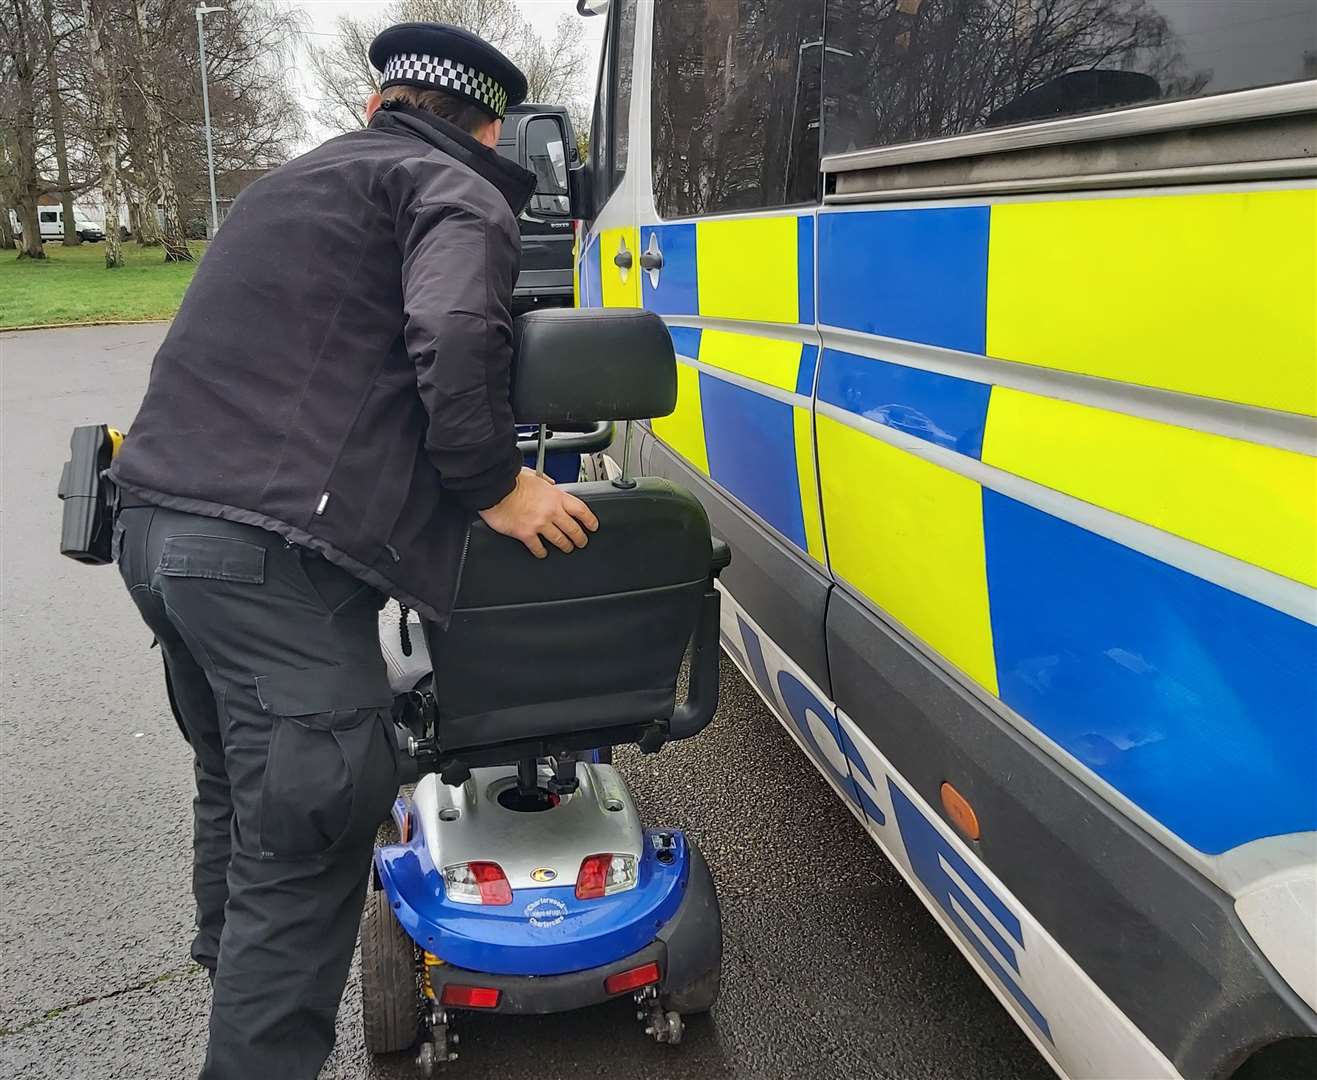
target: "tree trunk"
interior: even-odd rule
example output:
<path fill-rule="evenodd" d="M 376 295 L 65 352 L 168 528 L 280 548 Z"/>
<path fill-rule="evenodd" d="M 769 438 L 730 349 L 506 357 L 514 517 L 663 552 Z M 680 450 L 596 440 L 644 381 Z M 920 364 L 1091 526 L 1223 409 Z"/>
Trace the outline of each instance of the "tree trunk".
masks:
<path fill-rule="evenodd" d="M 130 234 L 135 237 L 140 247 L 142 243 L 140 221 L 141 210 L 139 201 L 132 187 L 125 182 L 124 186 L 126 203 L 128 210 L 128 229 Z"/>
<path fill-rule="evenodd" d="M 77 230 L 77 221 L 72 192 L 66 189 L 60 193 L 63 216 L 64 237 L 63 241 L 64 247 L 76 246 L 82 243 L 82 239 Z M 67 185 L 67 157 L 62 155 L 60 168 L 64 176 L 60 181 L 62 187 Z"/>
<path fill-rule="evenodd" d="M 162 238 L 156 211 L 155 202 L 152 192 L 148 191 L 143 194 L 138 206 L 139 221 L 138 226 L 138 243 L 142 246 L 157 247 L 161 245 Z"/>
<path fill-rule="evenodd" d="M 104 21 L 103 0 L 82 0 L 93 80 L 92 92 L 97 105 L 96 142 L 102 170 L 101 187 L 105 211 L 105 263 L 107 270 L 123 266 L 121 246 L 119 212 L 121 198 L 118 159 L 118 111 L 117 90 L 101 38 Z"/>
<path fill-rule="evenodd" d="M 23 234 L 19 258 L 45 259 L 36 202 L 40 192 L 36 160 L 35 75 L 28 34 L 26 0 L 14 0 L 11 4 L 15 19 L 15 50 L 13 70 L 17 89 L 17 111 L 15 127 L 17 167 L 16 172 L 16 202 Z"/>
<path fill-rule="evenodd" d="M 40 233 L 37 198 L 26 191 L 20 191 L 17 211 L 22 234 L 18 258 L 46 259 Z"/>
<path fill-rule="evenodd" d="M 156 48 L 148 33 L 146 0 L 135 0 L 135 17 L 138 40 L 139 82 L 142 93 L 149 146 L 144 168 L 153 194 L 159 198 L 164 220 L 163 231 L 157 230 L 157 242 L 163 239 L 166 262 L 191 261 L 192 257 L 184 226 L 165 133 L 155 66 Z M 149 205 L 151 224 L 155 226 L 155 201 Z"/>
<path fill-rule="evenodd" d="M 16 246 L 15 239 L 10 220 L 10 211 L 8 207 L 0 203 L 0 250 L 13 250 Z"/>
<path fill-rule="evenodd" d="M 47 83 L 51 124 L 62 210 L 64 235 L 63 243 L 66 247 L 80 245 L 81 239 L 78 233 L 69 173 L 63 99 L 60 94 L 58 66 L 56 60 L 54 18 L 52 0 L 41 0 L 45 27 L 45 44 Z"/>

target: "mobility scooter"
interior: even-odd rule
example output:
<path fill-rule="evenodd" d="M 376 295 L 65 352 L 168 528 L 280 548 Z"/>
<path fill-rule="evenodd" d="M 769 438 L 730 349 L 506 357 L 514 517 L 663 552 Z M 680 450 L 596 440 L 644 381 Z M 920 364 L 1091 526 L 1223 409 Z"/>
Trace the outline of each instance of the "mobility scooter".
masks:
<path fill-rule="evenodd" d="M 557 1013 L 632 994 L 647 1033 L 660 1042 L 680 1042 L 684 1016 L 709 1011 L 718 996 L 721 953 L 720 912 L 708 866 L 695 845 L 678 829 L 643 827 L 624 780 L 611 764 L 611 747 L 635 742 L 646 753 L 699 733 L 713 717 L 718 694 L 719 597 L 714 580 L 730 558 L 726 546 L 712 540 L 705 511 L 691 494 L 663 479 L 630 477 L 629 422 L 621 475 L 573 486 L 601 522 L 584 550 L 534 559 L 521 543 L 472 524 L 449 626 L 395 619 L 382 622 L 381 640 L 396 695 L 394 718 L 415 789 L 394 804 L 394 841 L 377 846 L 361 936 L 365 1037 L 372 1053 L 399 1052 L 420 1043 L 417 1064 L 426 1075 L 456 1055 L 455 1020 L 466 1010 L 521 1014 Z M 675 406 L 676 372 L 670 336 L 656 315 L 636 310 L 543 310 L 517 319 L 511 398 L 518 422 L 539 429 L 538 461 L 544 467 L 547 431 L 587 429 L 600 417 L 621 421 L 667 415 Z M 690 661 L 684 701 L 676 700 L 683 660 Z"/>

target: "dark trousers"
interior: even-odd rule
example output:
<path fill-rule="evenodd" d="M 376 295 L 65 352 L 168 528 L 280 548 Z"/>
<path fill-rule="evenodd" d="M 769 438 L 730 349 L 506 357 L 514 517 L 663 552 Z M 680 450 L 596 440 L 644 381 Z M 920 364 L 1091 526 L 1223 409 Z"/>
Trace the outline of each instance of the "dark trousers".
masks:
<path fill-rule="evenodd" d="M 191 953 L 213 975 L 213 1003 L 203 1080 L 312 1080 L 333 1047 L 335 1021 L 356 937 L 376 827 L 387 815 L 398 788 L 398 761 L 390 714 L 391 695 L 377 639 L 381 595 L 334 565 L 259 528 L 149 507 L 132 507 L 121 512 L 115 538 L 122 577 L 163 653 L 175 708 L 195 755 L 193 887 L 198 931 Z"/>

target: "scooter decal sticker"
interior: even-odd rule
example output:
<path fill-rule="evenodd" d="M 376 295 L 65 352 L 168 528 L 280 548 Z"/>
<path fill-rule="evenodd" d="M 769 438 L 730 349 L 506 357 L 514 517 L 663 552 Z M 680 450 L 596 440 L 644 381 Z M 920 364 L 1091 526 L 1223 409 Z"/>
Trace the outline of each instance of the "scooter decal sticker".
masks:
<path fill-rule="evenodd" d="M 548 928 L 556 926 L 564 921 L 568 912 L 567 906 L 561 901 L 552 897 L 541 897 L 528 905 L 524 912 L 531 925 L 537 928 Z"/>

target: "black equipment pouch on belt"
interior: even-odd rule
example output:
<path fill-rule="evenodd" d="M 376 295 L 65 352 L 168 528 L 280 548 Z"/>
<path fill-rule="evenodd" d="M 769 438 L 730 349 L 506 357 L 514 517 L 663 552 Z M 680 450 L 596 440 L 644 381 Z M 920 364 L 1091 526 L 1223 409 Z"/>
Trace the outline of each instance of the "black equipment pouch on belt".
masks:
<path fill-rule="evenodd" d="M 64 465 L 57 494 L 64 503 L 60 545 L 60 553 L 80 562 L 95 565 L 112 562 L 112 533 L 119 502 L 117 488 L 106 475 L 123 438 L 120 432 L 105 425 L 87 425 L 74 428 L 70 441 L 71 457 Z"/>

